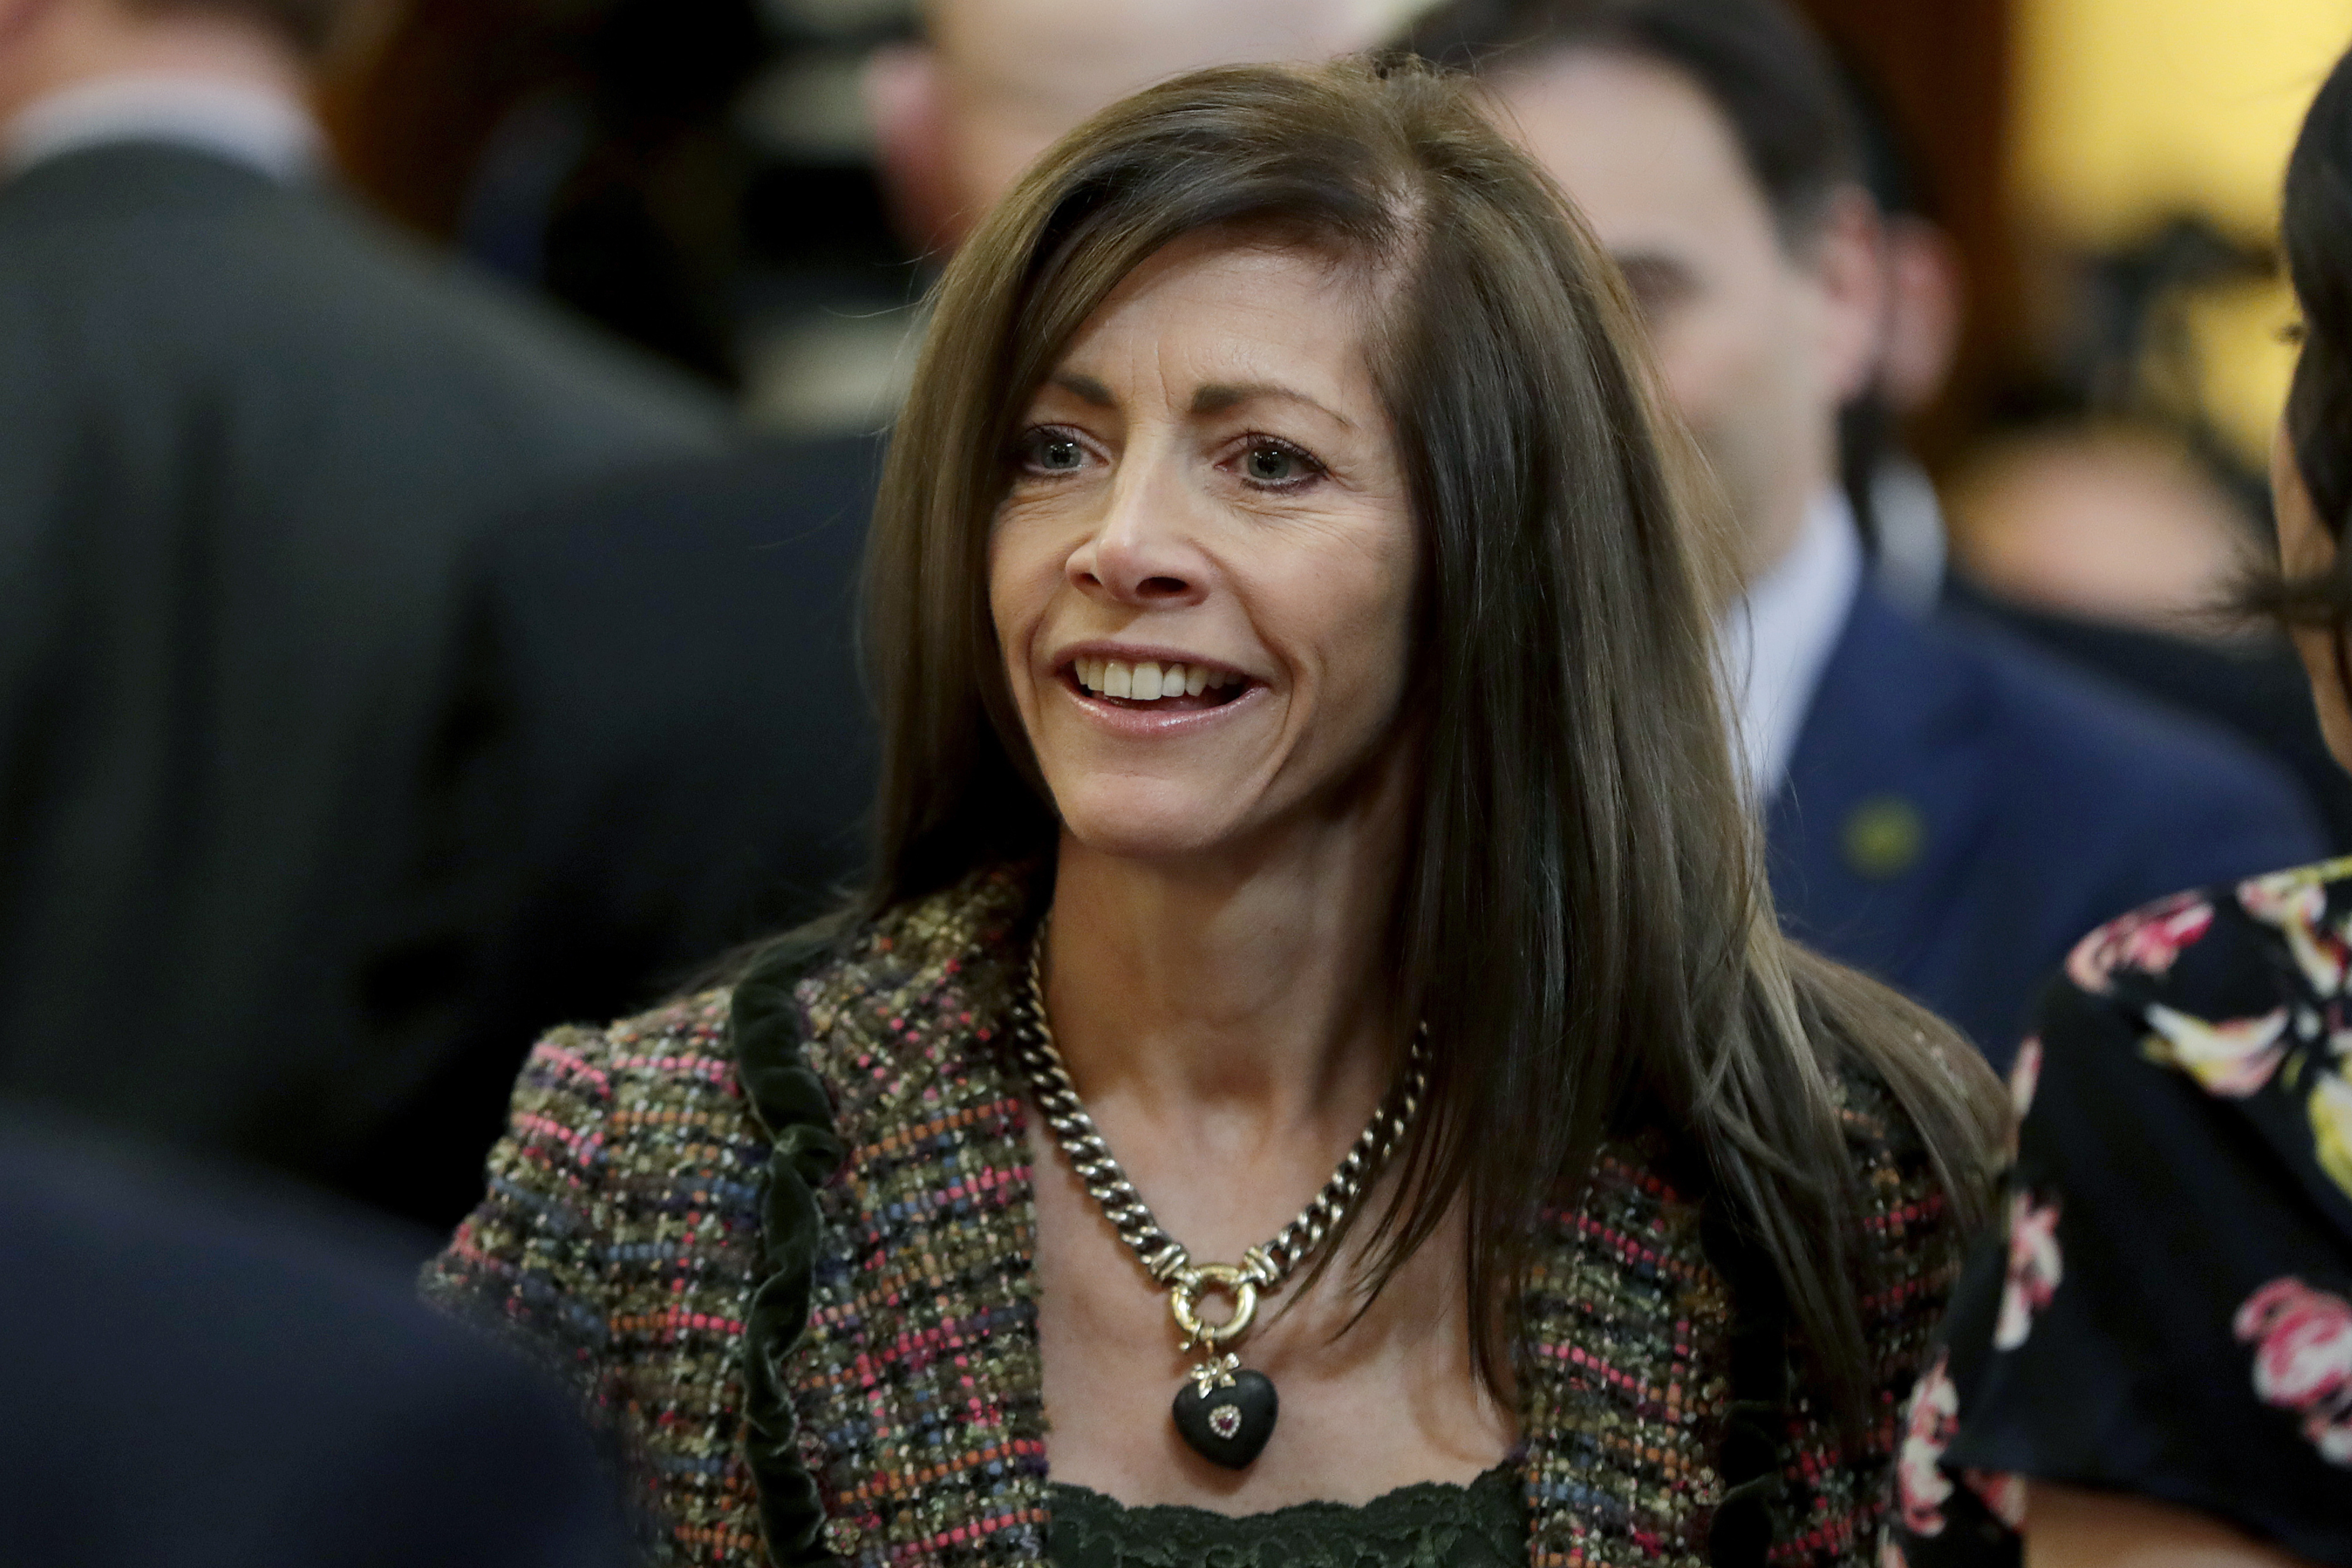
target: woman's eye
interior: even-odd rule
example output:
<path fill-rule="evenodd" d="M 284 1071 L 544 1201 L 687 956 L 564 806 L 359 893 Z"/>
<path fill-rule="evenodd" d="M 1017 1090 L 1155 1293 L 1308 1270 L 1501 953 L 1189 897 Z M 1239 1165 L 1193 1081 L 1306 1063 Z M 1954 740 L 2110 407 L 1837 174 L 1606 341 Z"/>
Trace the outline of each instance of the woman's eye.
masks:
<path fill-rule="evenodd" d="M 1073 472 L 1083 467 L 1086 456 L 1084 446 L 1074 437 L 1063 431 L 1037 430 L 1029 433 L 1022 441 L 1020 456 L 1024 466 L 1037 472 L 1056 474 Z"/>
<path fill-rule="evenodd" d="M 1243 475 L 1250 483 L 1270 487 L 1287 487 L 1319 474 L 1322 468 L 1307 454 L 1285 443 L 1262 440 L 1252 445 L 1244 455 L 1241 466 Z"/>

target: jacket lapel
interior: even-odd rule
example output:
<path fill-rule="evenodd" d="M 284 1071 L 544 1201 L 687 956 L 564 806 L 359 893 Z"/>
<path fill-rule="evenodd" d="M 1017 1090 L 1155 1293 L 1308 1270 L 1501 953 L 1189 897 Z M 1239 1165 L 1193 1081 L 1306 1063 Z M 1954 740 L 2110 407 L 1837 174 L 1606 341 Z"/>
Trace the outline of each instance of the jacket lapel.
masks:
<path fill-rule="evenodd" d="M 793 1390 L 804 1459 L 826 1504 L 826 1543 L 836 1556 L 866 1564 L 1042 1562 L 1045 1542 L 1045 1429 L 1033 1271 L 1035 1225 L 1022 1097 L 1000 1066 L 993 1021 L 1006 1018 L 1012 932 L 1022 905 L 1018 883 L 1005 876 L 917 906 L 865 941 L 858 955 L 814 974 L 800 989 L 809 1062 L 835 1091 L 835 1126 L 848 1153 L 840 1174 L 818 1197 L 826 1225 Z"/>

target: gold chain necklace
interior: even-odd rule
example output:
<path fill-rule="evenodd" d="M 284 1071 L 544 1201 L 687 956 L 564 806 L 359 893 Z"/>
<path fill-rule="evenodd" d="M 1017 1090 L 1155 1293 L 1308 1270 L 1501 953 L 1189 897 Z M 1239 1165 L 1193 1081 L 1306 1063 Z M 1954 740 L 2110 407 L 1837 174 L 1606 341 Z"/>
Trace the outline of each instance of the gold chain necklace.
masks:
<path fill-rule="evenodd" d="M 1042 922 L 1030 948 L 1025 986 L 1013 1002 L 1016 1055 L 1056 1146 L 1154 1282 L 1166 1289 L 1182 1351 L 1202 1354 L 1176 1394 L 1171 1412 L 1181 1435 L 1202 1456 L 1227 1468 L 1245 1468 L 1271 1438 L 1279 1398 L 1269 1377 L 1244 1367 L 1232 1350 L 1251 1331 L 1261 1293 L 1270 1293 L 1320 1245 L 1381 1170 L 1417 1116 L 1425 1094 L 1429 1052 L 1426 1025 L 1416 1029 L 1402 1075 L 1315 1199 L 1269 1241 L 1245 1250 L 1241 1264 L 1198 1263 L 1161 1228 L 1091 1121 L 1054 1043 L 1044 998 L 1042 965 L 1048 922 Z M 1212 1323 L 1199 1317 L 1200 1298 L 1210 1290 L 1228 1297 L 1233 1308 L 1225 1321 Z"/>

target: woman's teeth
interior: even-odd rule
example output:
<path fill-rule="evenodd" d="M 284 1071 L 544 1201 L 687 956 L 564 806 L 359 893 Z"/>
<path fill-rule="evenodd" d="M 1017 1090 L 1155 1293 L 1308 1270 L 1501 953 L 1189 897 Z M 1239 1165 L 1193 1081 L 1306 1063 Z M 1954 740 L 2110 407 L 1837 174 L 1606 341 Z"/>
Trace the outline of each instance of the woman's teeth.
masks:
<path fill-rule="evenodd" d="M 1075 661 L 1075 673 L 1081 687 L 1100 696 L 1146 701 L 1183 695 L 1198 696 L 1205 690 L 1240 683 L 1242 676 L 1202 665 L 1139 661 L 1131 664 L 1121 660 L 1082 657 Z"/>

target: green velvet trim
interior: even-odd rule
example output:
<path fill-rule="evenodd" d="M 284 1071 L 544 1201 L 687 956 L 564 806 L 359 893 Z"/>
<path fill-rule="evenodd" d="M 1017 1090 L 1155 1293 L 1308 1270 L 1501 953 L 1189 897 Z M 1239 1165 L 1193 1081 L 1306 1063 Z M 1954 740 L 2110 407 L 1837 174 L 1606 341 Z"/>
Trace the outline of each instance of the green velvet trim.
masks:
<path fill-rule="evenodd" d="M 818 1488 L 799 1453 L 796 1415 L 789 1396 L 787 1364 L 805 1333 L 821 1223 L 815 1193 L 836 1173 L 845 1156 L 824 1082 L 803 1061 L 796 985 L 831 951 L 827 943 L 788 940 L 759 960 L 734 989 L 729 1029 L 740 1077 L 758 1119 L 773 1141 L 763 1208 L 763 1279 L 752 1297 L 744 1331 L 745 1458 L 756 1483 L 761 1518 L 771 1563 L 781 1568 L 831 1562 L 823 1536 L 826 1519 Z"/>

